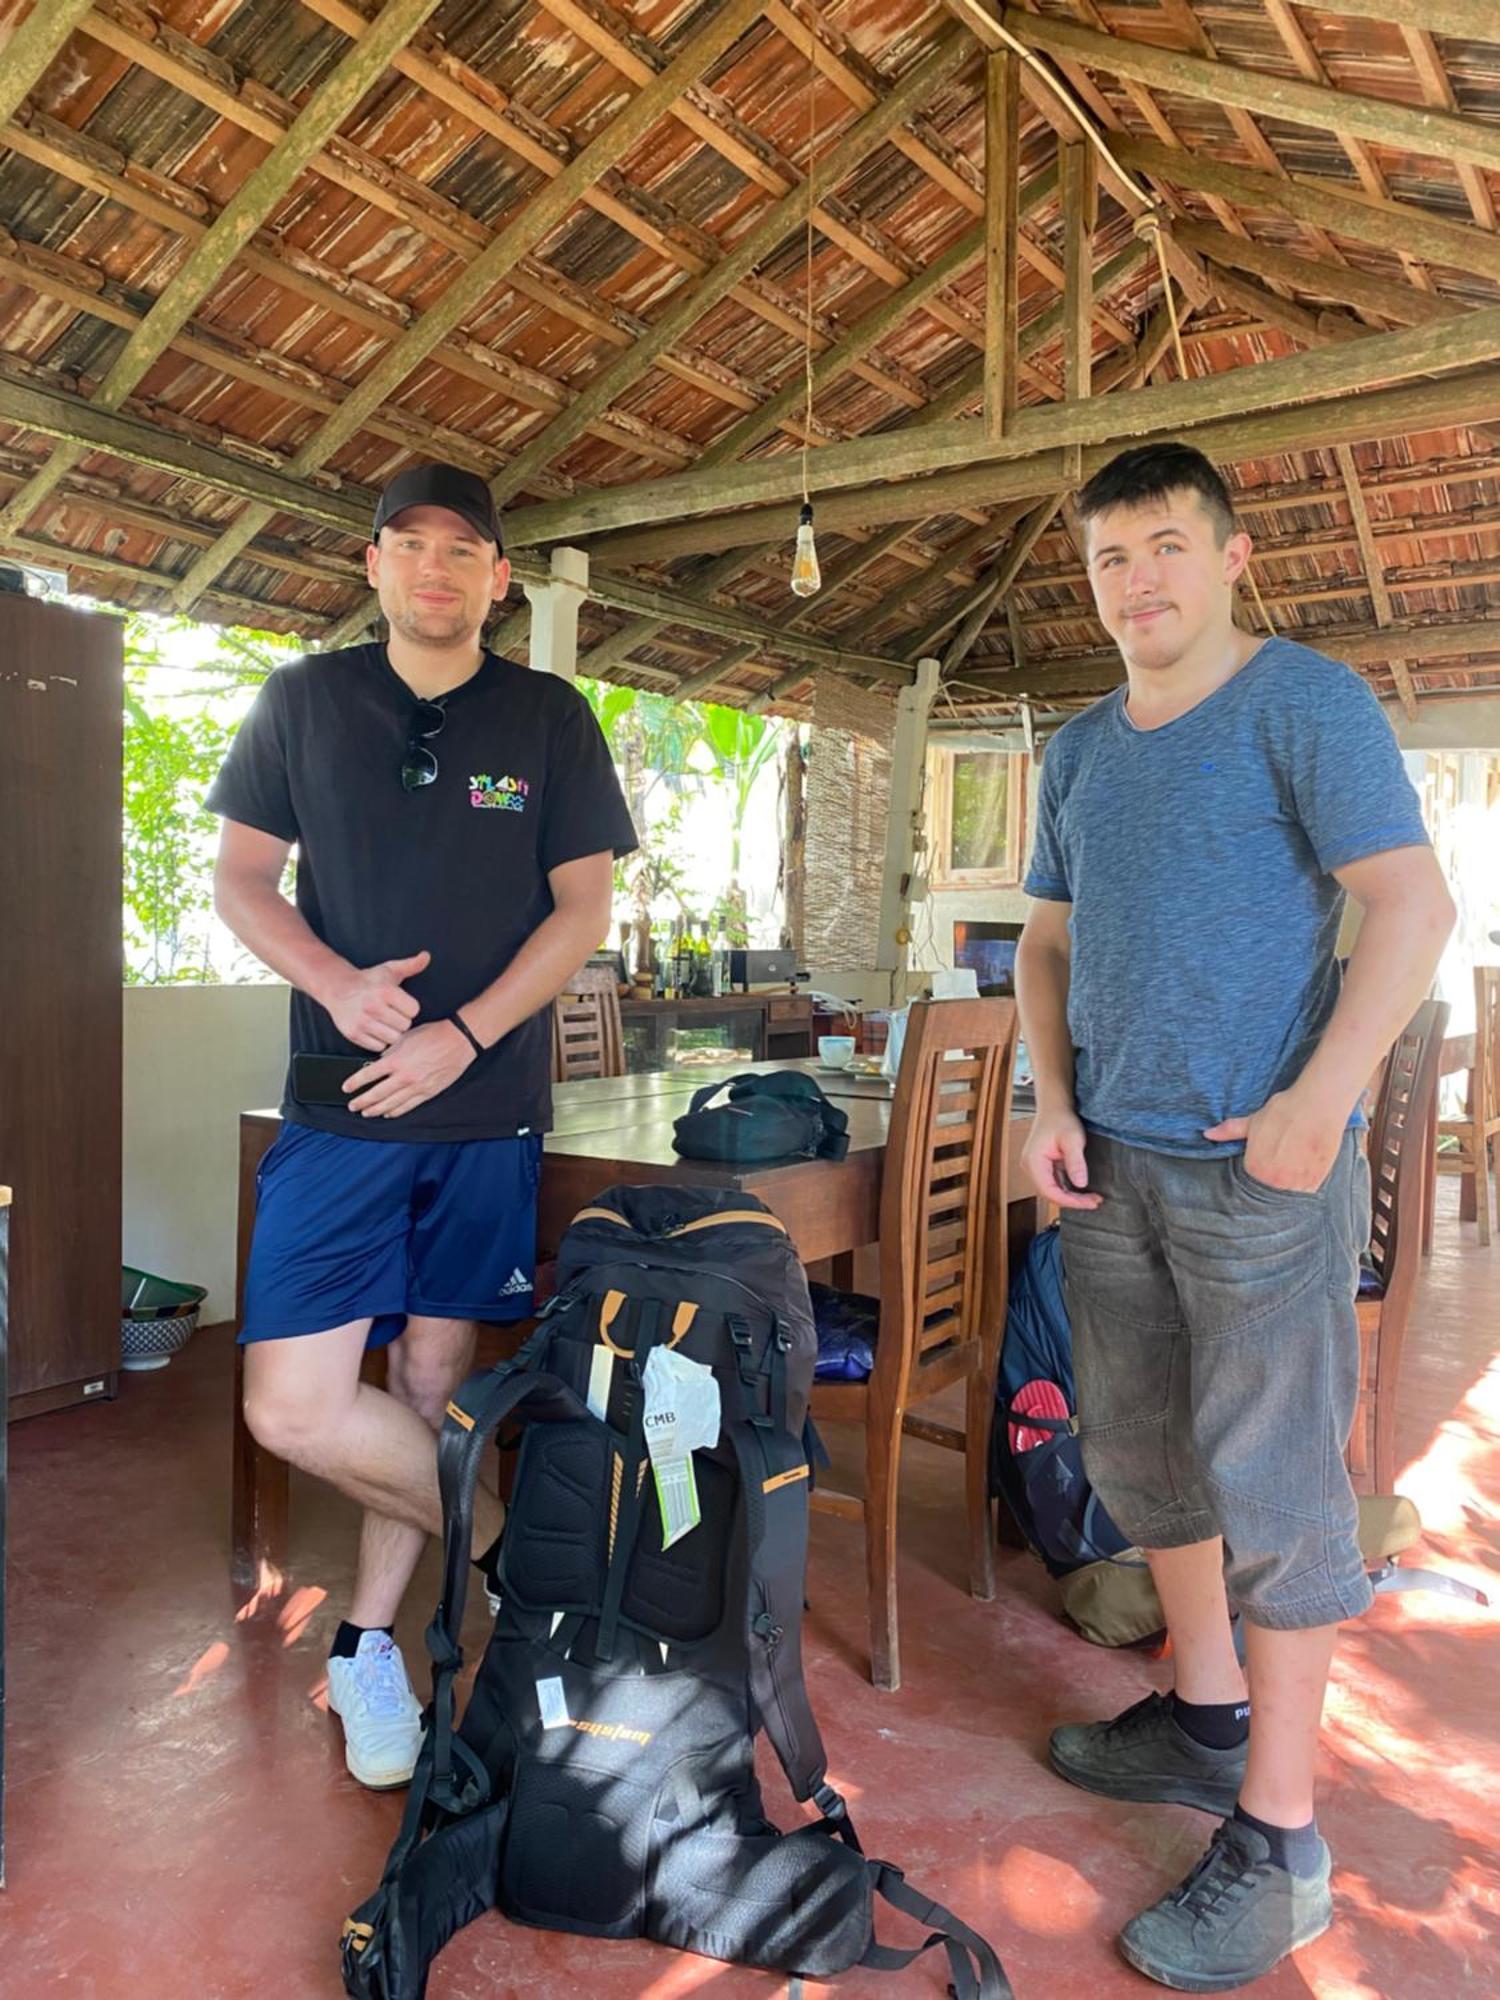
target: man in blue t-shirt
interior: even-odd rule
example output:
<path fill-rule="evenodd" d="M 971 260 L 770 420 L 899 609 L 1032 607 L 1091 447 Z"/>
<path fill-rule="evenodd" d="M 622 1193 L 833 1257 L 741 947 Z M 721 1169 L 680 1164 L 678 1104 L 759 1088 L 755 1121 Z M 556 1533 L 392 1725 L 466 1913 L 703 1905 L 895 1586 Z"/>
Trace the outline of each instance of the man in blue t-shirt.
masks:
<path fill-rule="evenodd" d="M 1037 1188 L 1060 1208 L 1083 1449 L 1089 1476 L 1115 1521 L 1147 1555 L 1170 1635 L 1176 1686 L 1109 1721 L 1058 1728 L 1050 1745 L 1055 1770 L 1108 1798 L 1187 1803 L 1225 1818 L 1186 1882 L 1125 1926 L 1119 1944 L 1131 1964 L 1171 1988 L 1220 1992 L 1249 1982 L 1330 1924 L 1329 1853 L 1314 1824 L 1313 1782 L 1321 1712 L 1338 1623 L 1369 1606 L 1344 1455 L 1358 1392 L 1357 1268 L 1369 1235 L 1369 1187 L 1356 1107 L 1368 1078 L 1427 991 L 1455 915 L 1390 728 L 1361 678 L 1306 646 L 1237 629 L 1233 593 L 1251 553 L 1220 475 L 1197 450 L 1165 443 L 1120 454 L 1083 487 L 1075 504 L 1097 611 L 1126 662 L 1127 684 L 1065 725 L 1046 752 L 1016 983 L 1038 1100 L 1025 1160 Z M 1363 924 L 1342 985 L 1334 953 L 1346 894 L 1362 906 Z M 1236 1657 L 1228 1601 L 1243 1615 L 1249 1687 Z"/>

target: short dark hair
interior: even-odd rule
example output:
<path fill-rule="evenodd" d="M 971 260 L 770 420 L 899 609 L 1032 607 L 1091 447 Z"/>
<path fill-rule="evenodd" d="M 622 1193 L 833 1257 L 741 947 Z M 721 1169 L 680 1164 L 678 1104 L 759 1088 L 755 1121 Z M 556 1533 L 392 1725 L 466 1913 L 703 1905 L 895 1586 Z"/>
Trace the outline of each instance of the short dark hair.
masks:
<path fill-rule="evenodd" d="M 1117 506 L 1135 506 L 1164 500 L 1173 493 L 1186 490 L 1195 493 L 1212 519 L 1220 547 L 1237 528 L 1231 493 L 1221 474 L 1203 453 L 1178 441 L 1134 447 L 1117 455 L 1090 478 L 1074 497 L 1074 513 L 1083 527 L 1099 515 Z"/>

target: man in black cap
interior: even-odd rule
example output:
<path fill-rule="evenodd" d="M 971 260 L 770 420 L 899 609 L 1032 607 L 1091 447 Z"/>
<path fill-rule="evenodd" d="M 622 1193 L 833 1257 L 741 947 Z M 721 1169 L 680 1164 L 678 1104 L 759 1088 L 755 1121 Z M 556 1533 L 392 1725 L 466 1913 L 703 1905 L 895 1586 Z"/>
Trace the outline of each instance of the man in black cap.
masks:
<path fill-rule="evenodd" d="M 421 1717 L 390 1628 L 427 1536 L 440 1528 L 434 1435 L 449 1396 L 471 1367 L 477 1325 L 530 1314 L 541 1137 L 550 1121 L 549 1003 L 607 932 L 613 859 L 636 842 L 605 742 L 586 701 L 570 684 L 487 653 L 481 633 L 510 580 L 499 525 L 485 481 L 450 465 L 426 464 L 400 473 L 381 493 L 365 567 L 388 627 L 388 639 L 296 661 L 266 680 L 208 796 L 223 820 L 215 904 L 232 931 L 291 986 L 291 1052 L 281 1133 L 262 1165 L 244 1309 L 246 1421 L 262 1445 L 334 1484 L 365 1507 L 354 1595 L 329 1656 L 329 1705 L 343 1720 L 348 1769 L 376 1788 L 405 1783 L 416 1761 Z M 390 1342 L 385 1392 L 359 1380 L 365 1348 Z M 479 1493 L 475 1553 L 499 1536 L 501 1503 Z M 280 889 L 292 845 L 297 847 L 295 904 Z"/>

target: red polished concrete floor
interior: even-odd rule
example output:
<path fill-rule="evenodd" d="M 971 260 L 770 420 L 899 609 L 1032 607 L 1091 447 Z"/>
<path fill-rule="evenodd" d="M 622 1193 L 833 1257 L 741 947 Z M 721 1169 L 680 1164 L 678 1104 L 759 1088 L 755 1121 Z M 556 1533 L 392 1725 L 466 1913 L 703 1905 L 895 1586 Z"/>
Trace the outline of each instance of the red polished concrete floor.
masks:
<path fill-rule="evenodd" d="M 32 1420 L 12 1430 L 7 1890 L 0 1897 L 0 1995 L 21 2000 L 62 1988 L 84 2000 L 336 1996 L 339 1924 L 377 1880 L 400 1805 L 349 1781 L 321 1695 L 323 1653 L 350 1577 L 353 1514 L 308 1483 L 294 1489 L 294 1556 L 285 1585 L 238 1620 L 226 1575 L 229 1347 L 210 1332 L 161 1374 L 126 1378 L 117 1404 Z M 978 1606 L 964 1594 L 954 1458 L 909 1445 L 902 1518 L 903 1690 L 883 1697 L 865 1679 L 859 1530 L 825 1518 L 815 1522 L 807 1671 L 837 1779 L 855 1802 L 867 1844 L 992 1937 L 1022 2000 L 1120 2000 L 1157 1991 L 1116 1959 L 1110 1941 L 1120 1923 L 1176 1880 L 1202 1848 L 1210 1822 L 1186 1810 L 1113 1805 L 1070 1790 L 1041 1762 L 1048 1729 L 1060 1719 L 1114 1712 L 1168 1676 L 1144 1657 L 1092 1649 L 1057 1622 L 1047 1578 L 1026 1556 L 1003 1554 L 997 1602 Z M 1255 1989 L 1267 2000 L 1475 2000 L 1500 1993 L 1500 1870 L 1496 1857 L 1498 1616 L 1435 1597 L 1383 1601 L 1346 1639 L 1328 1707 L 1321 1818 L 1336 1855 L 1337 1926 Z M 1500 1244 L 1484 1252 L 1455 1217 L 1455 1183 L 1444 1183 L 1437 1253 L 1418 1292 L 1406 1379 L 1405 1490 L 1422 1506 L 1431 1556 L 1499 1592 Z M 786 1982 L 648 1948 L 518 1930 L 491 1915 L 450 1945 L 431 1981 L 432 2000 L 778 1995 Z M 940 1995 L 947 1983 L 931 1961 L 895 1978 L 855 1972 L 822 1993 Z M 398 1636 L 416 1663 L 436 1581 L 422 1571 Z M 791 1804 L 768 1773 L 768 1797 L 786 1824 Z"/>

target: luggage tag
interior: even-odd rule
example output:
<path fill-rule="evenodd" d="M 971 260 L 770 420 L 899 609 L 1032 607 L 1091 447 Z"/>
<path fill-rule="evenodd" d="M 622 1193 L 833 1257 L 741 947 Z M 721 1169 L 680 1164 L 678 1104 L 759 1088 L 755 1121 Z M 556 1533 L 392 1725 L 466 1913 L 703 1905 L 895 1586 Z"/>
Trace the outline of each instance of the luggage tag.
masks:
<path fill-rule="evenodd" d="M 643 1425 L 661 1512 L 663 1549 L 669 1548 L 700 1523 L 701 1511 L 692 1460 L 693 1450 L 712 1448 L 719 1441 L 721 1409 L 718 1385 L 711 1369 L 660 1345 L 650 1350 L 643 1373 L 644 1402 Z"/>

